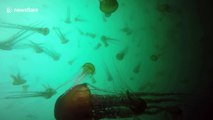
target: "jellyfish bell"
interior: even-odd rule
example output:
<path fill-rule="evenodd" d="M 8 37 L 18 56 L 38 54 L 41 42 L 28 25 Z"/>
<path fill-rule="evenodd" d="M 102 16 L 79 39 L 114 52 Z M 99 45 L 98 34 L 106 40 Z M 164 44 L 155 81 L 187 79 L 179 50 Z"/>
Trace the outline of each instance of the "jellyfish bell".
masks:
<path fill-rule="evenodd" d="M 93 64 L 91 63 L 86 63 L 82 66 L 83 70 L 83 74 L 84 73 L 92 75 L 95 73 L 95 68 Z"/>
<path fill-rule="evenodd" d="M 58 98 L 55 104 L 55 108 L 54 113 L 56 120 L 92 120 L 92 110 L 91 95 L 90 91 L 86 84 L 81 84 L 75 86 L 71 89 L 66 92 Z"/>
<path fill-rule="evenodd" d="M 99 0 L 100 4 L 100 9 L 105 15 L 107 17 L 111 16 L 112 13 L 116 11 L 118 7 L 118 3 L 117 0 Z"/>

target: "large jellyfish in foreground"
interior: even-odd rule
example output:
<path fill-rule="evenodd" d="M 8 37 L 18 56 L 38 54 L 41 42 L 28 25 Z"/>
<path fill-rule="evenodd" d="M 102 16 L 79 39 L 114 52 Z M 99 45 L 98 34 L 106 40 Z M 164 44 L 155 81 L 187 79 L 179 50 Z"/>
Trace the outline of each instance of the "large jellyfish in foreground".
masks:
<path fill-rule="evenodd" d="M 170 114 L 174 120 L 177 120 L 182 117 L 182 111 L 177 105 L 165 104 L 161 103 L 177 102 L 177 99 L 174 97 L 178 95 L 182 95 L 184 94 L 166 93 L 149 93 L 139 92 L 131 93 L 127 90 L 125 94 L 117 94 L 113 93 L 103 94 L 93 94 L 89 88 L 88 84 L 84 83 L 85 84 L 79 84 L 70 89 L 60 96 L 56 101 L 55 106 L 54 113 L 56 120 L 99 120 L 105 118 L 113 119 L 118 118 L 127 118 L 145 114 L 150 115 L 157 114 L 163 112 Z M 155 98 L 147 98 L 147 96 L 157 97 Z M 94 89 L 98 89 L 95 87 L 90 85 Z"/>

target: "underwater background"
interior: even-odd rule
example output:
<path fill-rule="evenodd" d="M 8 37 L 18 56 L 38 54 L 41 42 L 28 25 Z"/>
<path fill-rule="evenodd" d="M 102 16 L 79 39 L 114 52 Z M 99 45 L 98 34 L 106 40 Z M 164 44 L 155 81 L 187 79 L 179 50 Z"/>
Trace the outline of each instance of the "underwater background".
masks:
<path fill-rule="evenodd" d="M 204 51 L 202 44 L 205 34 L 197 10 L 197 1 L 189 0 L 118 0 L 119 5 L 117 10 L 109 16 L 105 16 L 99 7 L 101 3 L 97 0 L 0 0 L 0 91 L 1 95 L 0 104 L 0 120 L 54 120 L 54 107 L 56 99 L 68 89 L 76 84 L 75 82 L 92 84 L 98 88 L 117 92 L 117 94 L 123 93 L 127 90 L 133 91 L 175 93 L 190 93 L 203 95 L 201 90 L 205 88 L 206 83 L 201 79 L 204 73 L 203 56 Z M 183 105 L 183 115 L 184 119 L 192 119 L 194 111 L 194 106 L 200 97 L 196 95 L 193 97 L 182 97 Z M 125 120 L 137 119 L 150 120 L 165 120 L 164 116 L 161 113 L 156 115 L 141 115 L 136 117 L 125 118 Z M 84 68 L 82 66 L 86 63 L 94 64 L 95 70 L 94 74 L 83 73 Z M 55 89 L 57 93 L 50 97 L 45 97 L 44 91 L 49 88 Z M 36 10 L 34 11 L 15 11 L 16 8 L 28 8 Z M 34 29 L 36 28 L 47 28 L 45 29 Z"/>

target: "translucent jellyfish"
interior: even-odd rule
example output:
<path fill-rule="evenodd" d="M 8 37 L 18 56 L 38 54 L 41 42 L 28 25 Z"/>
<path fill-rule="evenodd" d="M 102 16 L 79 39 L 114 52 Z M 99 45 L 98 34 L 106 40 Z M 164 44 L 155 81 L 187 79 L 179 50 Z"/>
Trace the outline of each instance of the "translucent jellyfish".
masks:
<path fill-rule="evenodd" d="M 31 43 L 27 45 L 32 48 L 36 53 L 40 53 L 44 52 L 44 48 L 41 46 L 44 44 L 40 43 L 35 43 L 32 41 L 29 42 Z"/>
<path fill-rule="evenodd" d="M 20 31 L 6 40 L 2 41 L 0 41 L 0 49 L 5 50 L 11 50 L 15 48 L 16 48 L 16 44 L 21 41 L 25 39 L 31 35 L 32 34 L 27 35 L 23 37 L 22 36 L 28 31 L 24 31 L 22 30 Z"/>
<path fill-rule="evenodd" d="M 74 21 L 77 22 L 86 22 L 88 20 L 83 19 L 78 16 L 74 18 Z"/>
<path fill-rule="evenodd" d="M 60 40 L 61 43 L 64 44 L 68 43 L 69 41 L 61 31 L 59 28 L 55 27 L 53 29 L 57 35 Z"/>
<path fill-rule="evenodd" d="M 132 34 L 132 30 L 127 26 L 124 27 L 119 30 L 127 35 L 131 35 Z"/>
<path fill-rule="evenodd" d="M 116 59 L 120 61 L 122 61 L 126 55 L 128 51 L 128 47 L 125 48 L 116 54 Z"/>
<path fill-rule="evenodd" d="M 0 22 L 0 27 L 9 28 L 15 29 L 19 29 L 23 30 L 36 32 L 41 34 L 45 35 L 45 36 L 49 34 L 49 29 L 46 27 L 40 27 L 28 26 L 16 24 L 8 23 L 4 22 Z"/>
<path fill-rule="evenodd" d="M 60 54 L 54 50 L 46 49 L 45 48 L 44 53 L 51 57 L 54 61 L 58 61 L 60 59 L 61 55 L 62 54 Z"/>
<path fill-rule="evenodd" d="M 26 83 L 26 80 L 22 77 L 24 76 L 19 75 L 21 74 L 19 73 L 15 75 L 10 75 L 10 76 L 12 79 L 12 84 L 15 85 L 21 85 Z"/>
<path fill-rule="evenodd" d="M 4 98 L 6 99 L 12 99 L 25 98 L 40 97 L 44 97 L 42 98 L 48 99 L 52 97 L 52 96 L 56 94 L 56 90 L 52 88 L 48 85 L 49 86 L 42 86 L 46 89 L 43 91 L 34 91 L 20 92 L 13 92 L 14 95 L 11 95 Z"/>
<path fill-rule="evenodd" d="M 112 16 L 110 15 L 118 9 L 118 4 L 117 0 L 99 0 L 100 4 L 100 10 L 103 12 L 106 17 Z"/>
<path fill-rule="evenodd" d="M 140 62 L 139 64 L 138 64 L 133 68 L 133 72 L 137 74 L 140 72 L 141 64 Z"/>
<path fill-rule="evenodd" d="M 115 42 L 119 41 L 115 39 L 104 35 L 101 36 L 101 41 L 102 41 L 105 47 L 109 46 L 109 42 L 112 42 L 110 43 Z"/>
<path fill-rule="evenodd" d="M 89 37 L 93 39 L 96 38 L 96 34 L 94 33 L 84 32 L 79 29 L 78 30 L 81 35 L 83 35 Z"/>
<path fill-rule="evenodd" d="M 107 75 L 107 81 L 113 81 L 113 78 L 111 73 L 106 63 L 104 63 L 105 69 L 105 71 Z"/>
<path fill-rule="evenodd" d="M 99 43 L 95 45 L 97 46 L 94 47 L 95 50 L 99 49 L 102 45 L 103 44 Z"/>
<path fill-rule="evenodd" d="M 81 73 L 80 74 L 76 74 L 78 75 L 73 79 L 75 80 L 72 79 L 67 81 L 61 85 L 56 88 L 58 89 L 66 85 L 72 81 L 74 81 L 74 86 L 78 84 L 84 80 L 88 78 L 92 80 L 92 83 L 95 83 L 96 82 L 93 76 L 95 73 L 95 68 L 93 64 L 91 63 L 85 63 L 82 67 Z"/>
<path fill-rule="evenodd" d="M 160 0 L 157 0 L 157 7 L 156 8 L 159 12 L 163 13 L 167 13 L 171 12 L 171 6 L 167 3 L 160 3 Z"/>
<path fill-rule="evenodd" d="M 68 5 L 67 10 L 67 12 L 65 21 L 63 21 L 67 24 L 70 24 L 71 23 L 70 16 L 70 7 Z"/>
<path fill-rule="evenodd" d="M 153 54 L 150 56 L 150 60 L 153 61 L 158 61 L 163 54 L 164 53 L 160 53 L 156 54 Z"/>

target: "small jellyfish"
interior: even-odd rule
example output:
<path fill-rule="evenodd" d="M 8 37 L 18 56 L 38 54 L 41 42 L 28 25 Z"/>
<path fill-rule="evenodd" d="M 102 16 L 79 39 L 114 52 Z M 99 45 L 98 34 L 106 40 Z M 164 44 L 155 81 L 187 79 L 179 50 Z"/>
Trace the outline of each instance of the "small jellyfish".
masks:
<path fill-rule="evenodd" d="M 120 61 L 122 61 L 126 55 L 128 51 L 128 47 L 125 48 L 116 54 L 116 59 Z"/>
<path fill-rule="evenodd" d="M 95 73 L 95 68 L 93 64 L 91 63 L 85 63 L 82 67 L 81 73 L 79 74 L 74 78 L 74 86 L 78 84 L 81 84 L 79 83 L 83 81 L 83 80 L 88 78 L 92 80 L 92 83 L 95 83 L 96 82 L 93 76 Z M 72 79 L 70 80 L 69 80 L 57 87 L 57 89 L 58 89 L 66 85 L 72 81 L 73 81 L 73 79 Z"/>
<path fill-rule="evenodd" d="M 132 34 L 132 30 L 127 26 L 125 27 L 120 29 L 120 31 L 126 34 L 127 35 L 131 35 Z"/>
<path fill-rule="evenodd" d="M 150 60 L 153 61 L 158 61 L 162 55 L 162 53 L 158 53 L 160 54 L 153 54 L 150 56 Z"/>
<path fill-rule="evenodd" d="M 139 64 L 138 64 L 133 68 L 133 72 L 136 74 L 138 74 L 140 72 L 141 64 L 140 62 Z"/>
<path fill-rule="evenodd" d="M 41 34 L 45 35 L 45 36 L 49 34 L 49 28 L 45 27 L 41 27 L 27 26 L 15 24 L 8 23 L 4 22 L 0 22 L 0 27 L 9 28 L 15 29 L 19 29 L 23 30 L 36 32 Z"/>
<path fill-rule="evenodd" d="M 27 84 L 23 85 L 22 86 L 22 90 L 23 92 L 27 92 L 29 88 L 29 85 L 25 85 Z"/>
<path fill-rule="evenodd" d="M 43 48 L 40 46 L 44 44 L 40 43 L 36 43 L 32 41 L 30 41 L 30 44 L 28 46 L 32 48 L 35 52 L 39 54 L 40 53 L 44 52 L 44 48 Z"/>
<path fill-rule="evenodd" d="M 171 12 L 171 6 L 167 3 L 160 3 L 160 0 L 158 0 L 157 3 L 157 7 L 156 8 L 159 12 L 163 13 L 167 13 Z"/>
<path fill-rule="evenodd" d="M 66 18 L 64 22 L 67 24 L 70 24 L 71 23 L 70 16 L 70 7 L 68 5 L 67 10 L 66 14 L 67 12 L 66 17 Z"/>
<path fill-rule="evenodd" d="M 55 27 L 53 29 L 57 35 L 60 40 L 61 43 L 64 44 L 68 43 L 69 41 L 61 31 L 59 28 Z"/>
<path fill-rule="evenodd" d="M 112 16 L 110 15 L 118 9 L 118 4 L 117 0 L 99 0 L 100 4 L 100 10 L 103 12 L 106 17 Z"/>
<path fill-rule="evenodd" d="M 101 41 L 102 41 L 105 47 L 109 46 L 109 42 L 115 42 L 119 41 L 113 38 L 109 37 L 108 37 L 104 35 L 101 36 Z"/>
<path fill-rule="evenodd" d="M 107 75 L 107 81 L 113 81 L 113 78 L 109 69 L 106 63 L 104 63 L 105 67 L 105 71 Z"/>
<path fill-rule="evenodd" d="M 43 91 L 34 91 L 20 92 L 14 92 L 15 95 L 11 95 L 4 98 L 6 99 L 12 99 L 25 98 L 40 97 L 44 97 L 42 98 L 48 99 L 52 97 L 52 96 L 56 94 L 56 90 L 52 88 L 48 85 L 49 86 L 42 86 L 46 89 Z"/>
<path fill-rule="evenodd" d="M 99 43 L 94 47 L 95 50 L 99 49 L 102 45 L 103 44 Z"/>
<path fill-rule="evenodd" d="M 26 83 L 26 80 L 22 77 L 24 76 L 19 75 L 21 74 L 19 73 L 15 75 L 10 75 L 10 77 L 11 77 L 13 82 L 11 83 L 14 85 L 21 85 Z"/>
<path fill-rule="evenodd" d="M 84 35 L 94 39 L 95 37 L 96 39 L 96 34 L 92 33 L 90 33 L 86 32 L 85 34 L 84 32 Z"/>
<path fill-rule="evenodd" d="M 86 20 L 79 17 L 75 17 L 74 20 L 76 22 L 86 22 Z"/>
<path fill-rule="evenodd" d="M 60 54 L 54 50 L 45 49 L 44 52 L 46 54 L 51 57 L 54 61 L 58 61 L 60 59 L 61 55 L 62 54 Z"/>
<path fill-rule="evenodd" d="M 7 39 L 3 41 L 0 41 L 0 49 L 5 50 L 11 50 L 15 48 L 16 48 L 17 43 L 25 39 L 31 35 L 32 34 L 27 35 L 23 37 L 22 36 L 28 31 L 24 30 L 25 31 L 22 30 L 20 31 L 14 35 Z"/>

